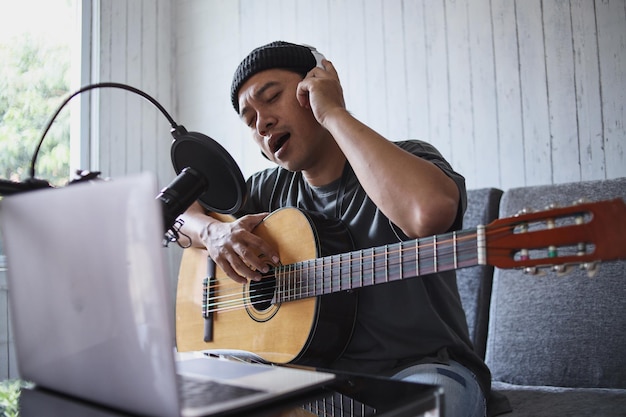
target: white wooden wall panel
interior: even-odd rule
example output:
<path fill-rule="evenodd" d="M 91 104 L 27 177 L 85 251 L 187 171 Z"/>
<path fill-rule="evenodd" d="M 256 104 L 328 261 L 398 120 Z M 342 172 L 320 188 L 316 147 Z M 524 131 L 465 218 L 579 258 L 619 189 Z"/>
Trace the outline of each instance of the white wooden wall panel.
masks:
<path fill-rule="evenodd" d="M 387 135 L 394 137 L 408 137 L 408 108 L 406 94 L 407 69 L 405 52 L 406 48 L 402 29 L 403 1 L 399 0 L 387 0 L 380 3 L 382 18 L 382 28 L 384 51 L 383 65 L 384 71 L 384 81 L 377 87 L 384 89 L 387 105 L 384 115 L 387 121 Z"/>
<path fill-rule="evenodd" d="M 95 61 L 99 63 L 92 82 L 117 82 L 130 85 L 143 91 L 158 101 L 178 123 L 184 124 L 178 117 L 176 110 L 174 71 L 174 47 L 172 2 L 168 0 L 98 0 L 94 18 L 99 19 L 99 33 L 93 38 L 99 42 L 91 47 L 98 55 Z M 156 175 L 159 189 L 167 185 L 176 177 L 170 159 L 170 147 L 172 140 L 169 123 L 156 107 L 140 96 L 120 89 L 100 89 L 97 93 L 98 104 L 92 117 L 98 119 L 95 141 L 98 145 L 97 159 L 90 161 L 89 168 L 101 170 L 103 177 L 117 178 L 135 173 L 147 171 Z M 172 286 L 172 294 L 174 294 L 180 251 L 175 245 L 167 250 Z"/>
<path fill-rule="evenodd" d="M 492 12 L 494 63 L 496 81 L 497 119 L 498 131 L 497 138 L 499 154 L 497 160 L 491 162 L 498 165 L 500 169 L 492 171 L 493 182 L 502 187 L 516 187 L 525 185 L 524 142 L 524 135 L 522 113 L 521 86 L 519 69 L 520 65 L 520 58 L 517 52 L 517 38 L 516 9 L 514 3 L 497 1 L 492 3 Z M 488 186 L 483 179 L 479 184 Z M 473 182 L 468 178 L 468 186 Z"/>
<path fill-rule="evenodd" d="M 552 182 L 559 183 L 577 181 L 581 179 L 580 170 L 570 169 L 579 165 L 578 134 L 576 119 L 575 78 L 574 74 L 573 43 L 570 6 L 568 1 L 558 0 L 543 3 L 544 19 L 543 25 L 545 41 L 548 101 L 552 147 L 551 152 L 552 158 L 557 163 L 553 163 Z"/>
<path fill-rule="evenodd" d="M 455 119 L 455 123 L 450 123 L 450 143 L 449 158 L 455 169 L 469 177 L 475 177 L 475 160 L 474 156 L 476 149 L 474 135 L 472 104 L 471 78 L 473 71 L 472 63 L 470 57 L 471 50 L 470 45 L 468 11 L 468 0 L 446 0 L 444 4 L 446 27 L 453 27 L 457 29 L 448 33 L 447 37 L 448 51 L 448 61 L 450 69 L 448 75 L 449 91 L 448 102 L 450 117 Z"/>
<path fill-rule="evenodd" d="M 127 1 L 126 25 L 126 63 L 122 66 L 132 69 L 126 71 L 125 78 L 126 83 L 144 88 L 141 82 L 144 66 L 141 58 L 142 56 L 141 49 L 143 41 L 143 8 L 142 1 Z M 140 98 L 130 97 L 126 102 L 125 114 L 126 120 L 126 136 L 124 140 L 126 148 L 126 154 L 124 159 L 124 172 L 129 169 L 141 171 L 143 166 L 142 160 L 143 156 L 142 151 L 142 146 L 143 124 L 141 120 L 142 107 L 147 104 Z M 133 71 L 132 68 L 139 69 Z M 138 140 L 131 140 L 135 138 Z"/>
<path fill-rule="evenodd" d="M 98 136 L 95 139 L 95 146 L 99 149 L 95 153 L 97 159 L 90 161 L 90 168 L 100 170 L 107 176 L 112 175 L 108 161 L 110 160 L 111 139 L 109 132 L 111 128 L 113 116 L 111 109 L 113 94 L 107 91 L 96 91 L 92 94 L 98 99 L 98 113 L 94 116 L 98 123 L 97 130 L 93 133 Z M 111 62 L 113 51 L 111 43 L 112 21 L 114 17 L 112 9 L 113 5 L 111 1 L 100 2 L 99 17 L 98 10 L 94 10 L 94 19 L 99 19 L 99 25 L 95 27 L 99 29 L 99 44 L 93 46 L 95 53 L 99 55 L 99 59 L 102 64 L 99 68 L 94 69 L 95 76 L 93 82 L 108 81 L 113 81 L 111 70 Z"/>
<path fill-rule="evenodd" d="M 546 181 L 551 182 L 552 176 L 550 130 L 547 98 L 546 67 L 541 7 L 541 0 L 517 1 L 518 46 L 520 59 L 520 75 L 524 145 L 525 185 L 535 185 Z"/>
<path fill-rule="evenodd" d="M 178 86 L 177 101 L 181 124 L 191 131 L 198 131 L 216 139 L 230 152 L 238 163 L 243 164 L 246 156 L 238 139 L 241 134 L 239 123 L 230 103 L 229 94 L 232 71 L 227 59 L 233 50 L 238 50 L 238 39 L 233 35 L 238 29 L 238 8 L 236 2 L 192 1 L 180 5 L 177 9 L 179 12 L 176 27 L 183 29 L 175 33 L 177 57 L 175 67 L 177 71 L 176 82 Z M 194 7 L 181 7 L 188 4 Z M 222 100 L 214 100 L 217 96 Z M 217 8 L 220 12 L 214 13 Z"/>
<path fill-rule="evenodd" d="M 428 137 L 429 128 L 428 95 L 429 90 L 427 65 L 424 59 L 426 51 L 424 16 L 424 10 L 422 2 L 404 2 L 404 14 L 402 22 L 405 40 L 406 82 L 407 124 L 408 132 L 416 138 L 423 139 Z"/>
<path fill-rule="evenodd" d="M 365 39 L 369 35 L 366 30 L 367 25 L 365 20 L 366 12 L 363 6 L 363 0 L 349 0 L 337 4 L 335 12 L 330 14 L 329 25 L 325 30 L 326 43 L 329 38 L 328 33 L 336 33 L 337 35 L 330 38 L 337 49 L 337 55 L 344 57 L 345 61 L 352 62 L 362 62 L 367 59 L 369 51 Z M 349 91 L 359 91 L 361 97 L 365 97 L 373 86 L 363 83 L 364 76 L 345 79 L 345 89 Z M 349 109 L 357 118 L 368 117 L 368 99 L 351 100 Z M 380 10 L 378 0 L 370 3 L 376 10 Z M 360 41 L 346 42 L 341 42 L 340 39 L 357 39 Z M 306 34 L 303 30 L 300 35 L 303 40 Z M 325 19 L 317 18 L 317 24 Z M 366 74 L 367 68 L 363 68 L 362 74 Z M 315 45 L 326 54 L 319 45 Z M 325 12 L 328 13 L 328 5 Z"/>
<path fill-rule="evenodd" d="M 499 150 L 498 133 L 497 89 L 496 85 L 494 47 L 493 36 L 494 38 L 493 24 L 484 24 L 485 16 L 492 17 L 492 12 L 490 8 L 491 0 L 472 0 L 468 2 L 469 38 L 471 78 L 472 116 L 473 129 L 471 142 L 474 147 L 471 164 L 473 165 L 475 178 L 485 178 L 497 176 L 501 170 Z"/>
<path fill-rule="evenodd" d="M 314 45 L 327 56 L 333 62 L 342 80 L 350 79 L 350 74 L 358 78 L 361 85 L 366 86 L 366 94 L 362 94 L 362 89 L 350 90 L 345 87 L 347 108 L 352 109 L 352 103 L 361 101 L 365 103 L 367 112 L 364 116 L 354 113 L 363 120 L 368 120 L 368 124 L 375 130 L 384 135 L 388 135 L 388 120 L 386 112 L 387 96 L 387 82 L 391 81 L 386 77 L 385 70 L 384 35 L 381 20 L 383 6 L 381 0 L 370 0 L 363 3 L 364 22 L 363 22 L 365 33 L 363 40 L 365 47 L 365 54 L 362 61 L 351 62 L 344 54 L 334 52 L 335 45 L 343 43 L 355 43 L 354 38 L 349 37 L 345 38 L 335 37 L 331 33 L 328 46 L 320 45 Z M 350 27 L 359 25 L 359 21 L 352 21 L 353 11 L 345 17 L 346 24 Z M 332 14 L 337 13 L 334 8 L 328 12 Z M 359 75 L 355 74 L 359 70 Z M 397 97 L 393 98 L 401 100 Z"/>
<path fill-rule="evenodd" d="M 129 101 L 142 100 L 133 95 L 122 91 L 102 91 L 100 95 L 112 95 L 109 104 L 110 122 L 108 126 L 101 125 L 103 135 L 100 139 L 100 143 L 108 145 L 108 152 L 104 152 L 104 148 L 100 153 L 103 172 L 108 172 L 113 178 L 134 172 L 134 167 L 129 167 L 131 171 L 127 171 L 126 162 L 127 158 L 134 157 L 128 154 L 127 144 L 132 139 L 127 133 L 127 109 Z M 108 71 L 109 80 L 117 82 L 128 83 L 127 74 L 128 69 L 133 67 L 127 61 L 128 38 L 126 33 L 135 31 L 137 27 L 127 27 L 128 2 L 114 1 L 110 3 L 112 18 L 109 27 L 100 27 L 103 31 L 102 39 L 107 39 L 111 47 L 111 52 Z M 105 62 L 101 59 L 102 70 L 106 68 Z M 103 33 L 108 29 L 109 30 L 107 38 Z"/>
<path fill-rule="evenodd" d="M 597 24 L 600 66 L 603 119 L 603 130 L 606 171 L 608 177 L 624 175 L 625 168 L 626 132 L 626 6 L 624 1 L 614 0 L 597 0 L 596 5 L 596 18 Z"/>
<path fill-rule="evenodd" d="M 182 114 L 210 135 L 225 143 L 247 175 L 266 166 L 231 109 L 227 93 L 231 75 L 241 58 L 256 46 L 278 39 L 313 44 L 334 63 L 340 74 L 348 107 L 356 116 L 392 140 L 418 138 L 432 142 L 467 179 L 468 188 L 495 186 L 505 189 L 518 186 L 626 176 L 624 109 L 626 85 L 626 6 L 624 0 L 350 0 L 307 1 L 249 0 L 173 1 L 180 12 L 175 32 L 177 43 L 175 80 L 182 85 L 177 94 Z M 206 61 L 216 53 L 222 58 L 217 66 Z M 215 86 L 210 93 L 199 87 L 209 83 Z M 204 71 L 187 69 L 202 62 Z"/>
<path fill-rule="evenodd" d="M 140 13 L 142 17 L 140 38 L 142 41 L 140 45 L 140 50 L 141 75 L 133 81 L 141 84 L 143 91 L 150 92 L 159 102 L 162 98 L 159 94 L 158 81 L 159 83 L 158 55 L 157 51 L 158 37 L 154 35 L 161 26 L 158 21 L 158 8 L 156 18 L 148 18 L 154 11 L 154 5 L 146 1 L 140 2 L 142 9 Z M 158 128 L 162 125 L 161 114 L 154 111 L 151 106 L 140 100 L 134 100 L 139 111 L 140 132 L 135 135 L 139 138 L 139 152 L 142 156 L 140 170 L 150 167 L 159 167 L 159 155 L 165 153 L 161 147 L 155 147 L 153 141 L 156 139 L 165 142 L 166 132 Z M 166 69 L 171 65 L 168 61 Z M 173 112 L 176 109 L 169 109 Z"/>
<path fill-rule="evenodd" d="M 171 2 L 167 0 L 136 0 L 128 2 L 116 0 L 100 0 L 99 16 L 100 20 L 99 69 L 96 81 L 108 81 L 124 83 L 140 89 L 157 100 L 176 120 L 173 75 L 173 44 Z M 91 162 L 98 166 L 105 176 L 117 177 L 142 171 L 150 171 L 156 174 L 160 185 L 165 186 L 173 179 L 174 174 L 169 157 L 169 148 L 171 141 L 168 122 L 154 106 L 138 95 L 118 89 L 102 89 L 98 91 L 99 105 L 99 160 Z"/>
<path fill-rule="evenodd" d="M 605 178 L 605 170 L 602 111 L 600 88 L 600 77 L 598 55 L 598 46 L 594 3 L 587 0 L 573 0 L 571 4 L 575 83 L 577 124 L 579 141 L 581 178 L 593 180 Z"/>
<path fill-rule="evenodd" d="M 434 1 L 424 1 L 424 17 L 426 52 L 424 57 L 427 67 L 428 101 L 426 109 L 429 117 L 429 127 L 428 136 L 419 138 L 433 143 L 442 152 L 445 157 L 450 158 L 452 154 L 452 149 L 450 141 L 450 87 L 447 69 L 449 67 L 445 12 L 445 3 L 440 0 Z M 442 71 L 445 67 L 446 71 Z"/>

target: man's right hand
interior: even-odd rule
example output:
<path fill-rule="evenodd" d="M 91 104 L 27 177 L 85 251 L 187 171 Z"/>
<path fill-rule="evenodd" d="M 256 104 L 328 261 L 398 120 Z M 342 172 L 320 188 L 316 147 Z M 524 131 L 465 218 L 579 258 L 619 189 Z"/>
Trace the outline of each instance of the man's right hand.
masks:
<path fill-rule="evenodd" d="M 243 284 L 250 280 L 259 281 L 262 277 L 262 273 L 268 272 L 270 265 L 277 266 L 279 262 L 278 251 L 252 232 L 255 228 L 269 213 L 258 213 L 260 214 L 247 215 L 232 222 L 223 222 L 212 218 L 200 234 L 200 239 L 208 251 L 210 256 L 224 273 L 236 282 Z"/>

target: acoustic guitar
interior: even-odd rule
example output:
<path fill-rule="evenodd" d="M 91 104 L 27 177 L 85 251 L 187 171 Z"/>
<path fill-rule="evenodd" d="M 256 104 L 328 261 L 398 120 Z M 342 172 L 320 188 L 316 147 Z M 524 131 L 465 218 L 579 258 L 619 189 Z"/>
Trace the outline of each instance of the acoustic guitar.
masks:
<path fill-rule="evenodd" d="M 255 228 L 254 233 L 277 247 L 282 264 L 270 270 L 261 281 L 238 284 L 226 276 L 207 255 L 206 250 L 195 248 L 185 249 L 180 270 L 176 306 L 176 336 L 178 351 L 224 349 L 251 352 L 270 362 L 284 364 L 319 365 L 321 360 L 331 360 L 339 356 L 349 341 L 356 311 L 356 289 L 406 279 L 412 279 L 437 272 L 479 265 L 489 265 L 505 269 L 522 268 L 531 274 L 548 269 L 563 273 L 577 265 L 593 274 L 599 262 L 626 258 L 626 206 L 623 200 L 616 199 L 527 213 L 496 220 L 485 226 L 361 250 L 352 250 L 349 235 L 336 223 L 293 208 L 281 209 L 269 215 Z"/>

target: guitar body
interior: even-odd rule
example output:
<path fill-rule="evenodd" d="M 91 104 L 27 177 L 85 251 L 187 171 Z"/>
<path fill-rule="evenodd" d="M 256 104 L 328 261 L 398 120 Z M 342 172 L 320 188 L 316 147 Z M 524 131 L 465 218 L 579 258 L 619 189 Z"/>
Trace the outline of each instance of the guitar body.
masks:
<path fill-rule="evenodd" d="M 313 366 L 322 366 L 339 356 L 350 339 L 356 311 L 356 294 L 351 291 L 345 291 L 281 303 L 274 303 L 275 282 L 271 277 L 265 278 L 259 283 L 237 284 L 217 268 L 211 298 L 219 306 L 212 314 L 211 341 L 205 341 L 205 332 L 206 321 L 202 313 L 203 297 L 203 282 L 207 275 L 208 255 L 205 249 L 189 248 L 184 251 L 179 276 L 176 309 L 176 331 L 177 347 L 179 352 L 213 349 L 242 350 L 256 354 L 268 361 L 276 363 L 290 363 Z M 346 229 L 340 223 L 318 218 L 294 208 L 287 208 L 271 213 L 253 232 L 277 248 L 283 265 L 304 261 L 352 249 L 352 242 Z M 323 247 L 320 242 L 326 242 Z"/>

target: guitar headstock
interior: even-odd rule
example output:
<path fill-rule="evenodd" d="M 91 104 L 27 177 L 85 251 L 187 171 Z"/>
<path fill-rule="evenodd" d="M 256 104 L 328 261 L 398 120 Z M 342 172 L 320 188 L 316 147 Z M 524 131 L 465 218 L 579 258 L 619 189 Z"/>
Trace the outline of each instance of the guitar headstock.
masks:
<path fill-rule="evenodd" d="M 569 266 L 578 265 L 592 272 L 598 262 L 622 259 L 626 259 L 626 205 L 621 198 L 599 202 L 585 202 L 566 207 L 558 207 L 536 212 L 524 212 L 509 218 L 497 219 L 485 227 L 487 255 L 487 264 L 505 269 L 514 268 L 525 268 L 532 273 L 538 268 L 550 268 L 560 272 Z"/>

